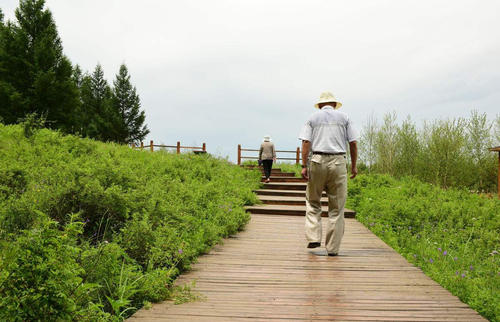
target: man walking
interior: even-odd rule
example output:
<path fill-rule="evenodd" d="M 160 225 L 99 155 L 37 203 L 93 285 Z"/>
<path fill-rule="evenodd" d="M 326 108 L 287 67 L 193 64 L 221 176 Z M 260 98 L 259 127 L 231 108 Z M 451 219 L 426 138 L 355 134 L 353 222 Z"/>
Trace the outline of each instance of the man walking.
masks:
<path fill-rule="evenodd" d="M 324 92 L 315 106 L 319 110 L 309 117 L 298 138 L 302 140 L 302 177 L 308 179 L 306 194 L 306 218 L 305 231 L 308 242 L 308 248 L 315 248 L 321 246 L 322 234 L 321 215 L 322 211 L 321 204 L 321 197 L 324 189 L 328 197 L 328 219 L 325 246 L 329 257 L 338 255 L 341 241 L 344 233 L 344 209 L 347 193 L 347 173 L 346 160 L 347 142 L 349 142 L 351 161 L 351 179 L 357 175 L 357 145 L 358 135 L 346 114 L 337 110 L 343 105 L 329 92 Z M 309 154 L 311 150 L 312 155 L 309 161 Z"/>

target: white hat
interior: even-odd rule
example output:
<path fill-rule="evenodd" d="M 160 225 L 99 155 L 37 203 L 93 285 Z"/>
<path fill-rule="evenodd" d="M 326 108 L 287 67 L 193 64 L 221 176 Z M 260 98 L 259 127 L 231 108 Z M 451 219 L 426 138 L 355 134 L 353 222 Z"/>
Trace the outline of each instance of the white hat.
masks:
<path fill-rule="evenodd" d="M 270 135 L 265 135 L 264 138 L 264 142 L 270 142 L 271 140 L 271 139 Z"/>
<path fill-rule="evenodd" d="M 336 104 L 336 109 L 340 108 L 342 105 L 334 96 L 331 92 L 323 92 L 320 97 L 318 101 L 315 105 L 316 108 L 320 108 L 319 107 L 318 105 L 321 103 L 331 103 L 335 102 Z"/>

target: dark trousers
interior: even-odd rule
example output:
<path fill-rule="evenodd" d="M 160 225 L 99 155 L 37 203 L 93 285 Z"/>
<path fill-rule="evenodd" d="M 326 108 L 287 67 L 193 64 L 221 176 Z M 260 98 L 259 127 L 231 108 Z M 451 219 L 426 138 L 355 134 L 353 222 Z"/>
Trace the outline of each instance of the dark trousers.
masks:
<path fill-rule="evenodd" d="M 264 170 L 264 174 L 266 178 L 266 179 L 270 177 L 271 173 L 272 165 L 273 164 L 273 160 L 262 160 L 262 162 Z"/>

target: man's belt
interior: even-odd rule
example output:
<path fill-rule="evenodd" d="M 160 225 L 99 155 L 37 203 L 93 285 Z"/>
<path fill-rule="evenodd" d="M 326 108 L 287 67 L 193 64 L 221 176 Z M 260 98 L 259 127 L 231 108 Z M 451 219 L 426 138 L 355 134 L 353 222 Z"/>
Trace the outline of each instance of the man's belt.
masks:
<path fill-rule="evenodd" d="M 313 151 L 313 154 L 324 155 L 344 155 L 347 153 L 343 152 L 335 152 L 333 153 L 327 152 Z"/>

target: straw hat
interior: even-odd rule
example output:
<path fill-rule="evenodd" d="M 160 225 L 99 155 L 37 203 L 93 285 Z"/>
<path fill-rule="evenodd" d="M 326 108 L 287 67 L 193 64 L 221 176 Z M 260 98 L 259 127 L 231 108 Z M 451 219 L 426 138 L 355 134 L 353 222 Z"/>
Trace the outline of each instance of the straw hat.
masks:
<path fill-rule="evenodd" d="M 270 135 L 265 135 L 264 138 L 264 142 L 270 142 L 271 140 L 271 139 Z"/>
<path fill-rule="evenodd" d="M 315 105 L 316 108 L 320 108 L 319 107 L 318 105 L 321 103 L 331 103 L 335 102 L 336 104 L 336 109 L 340 108 L 342 105 L 334 96 L 331 92 L 323 92 L 320 97 L 318 101 Z"/>

